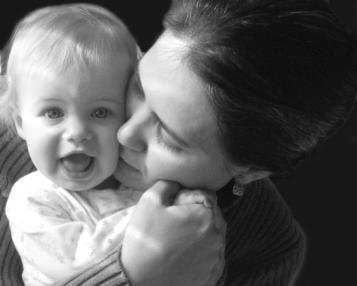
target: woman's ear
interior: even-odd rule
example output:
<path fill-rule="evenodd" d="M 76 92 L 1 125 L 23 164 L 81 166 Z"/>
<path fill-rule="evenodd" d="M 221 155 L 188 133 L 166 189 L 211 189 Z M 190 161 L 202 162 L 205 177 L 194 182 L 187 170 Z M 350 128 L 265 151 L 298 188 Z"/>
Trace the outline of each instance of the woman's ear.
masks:
<path fill-rule="evenodd" d="M 26 139 L 25 136 L 23 129 L 22 118 L 18 113 L 16 113 L 13 118 L 14 120 L 16 130 L 18 135 L 25 140 Z"/>
<path fill-rule="evenodd" d="M 236 177 L 238 177 L 240 178 L 240 182 L 244 185 L 248 184 L 254 181 L 269 177 L 271 174 L 271 172 L 266 170 L 258 169 L 257 169 L 253 167 L 249 167 L 245 168 L 238 168 L 237 172 L 236 173 Z"/>

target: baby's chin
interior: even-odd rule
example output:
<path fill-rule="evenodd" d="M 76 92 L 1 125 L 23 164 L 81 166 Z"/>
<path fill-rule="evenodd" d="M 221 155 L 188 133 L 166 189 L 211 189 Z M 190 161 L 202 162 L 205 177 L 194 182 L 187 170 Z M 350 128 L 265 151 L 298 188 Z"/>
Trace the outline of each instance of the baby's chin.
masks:
<path fill-rule="evenodd" d="M 83 182 L 83 183 L 74 182 L 70 182 L 66 181 L 67 182 L 55 182 L 57 185 L 69 191 L 73 191 L 78 192 L 94 188 L 97 184 L 92 183 L 88 182 L 88 183 Z"/>
<path fill-rule="evenodd" d="M 89 178 L 78 180 L 73 180 L 66 178 L 61 178 L 55 177 L 57 178 L 50 178 L 56 185 L 60 187 L 69 191 L 74 191 L 78 192 L 87 190 L 92 189 L 101 184 L 105 179 L 106 178 L 94 178 L 96 179 Z"/>

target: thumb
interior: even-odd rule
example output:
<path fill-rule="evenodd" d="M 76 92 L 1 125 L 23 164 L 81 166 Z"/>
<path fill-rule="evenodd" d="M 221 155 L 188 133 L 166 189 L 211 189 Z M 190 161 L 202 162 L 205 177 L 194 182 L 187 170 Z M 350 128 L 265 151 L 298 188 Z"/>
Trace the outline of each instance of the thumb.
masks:
<path fill-rule="evenodd" d="M 149 199 L 158 204 L 165 206 L 171 206 L 178 193 L 180 189 L 180 185 L 178 183 L 171 181 L 159 180 L 143 194 L 148 199 Z"/>

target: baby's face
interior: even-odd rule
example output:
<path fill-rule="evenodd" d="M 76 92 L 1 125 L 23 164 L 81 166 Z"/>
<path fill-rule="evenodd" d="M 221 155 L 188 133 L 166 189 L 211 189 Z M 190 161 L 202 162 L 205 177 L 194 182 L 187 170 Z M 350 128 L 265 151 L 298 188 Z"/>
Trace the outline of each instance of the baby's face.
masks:
<path fill-rule="evenodd" d="M 124 121 L 124 109 L 125 91 L 131 65 L 128 58 L 120 57 L 117 61 L 86 69 L 70 69 L 59 75 L 37 71 L 30 76 L 20 80 L 17 88 L 19 115 L 16 119 L 16 124 L 18 132 L 27 142 L 30 155 L 36 167 L 51 180 L 64 188 L 77 191 L 95 187 L 112 174 L 116 168 L 119 155 L 119 146 L 116 136 L 118 129 Z"/>

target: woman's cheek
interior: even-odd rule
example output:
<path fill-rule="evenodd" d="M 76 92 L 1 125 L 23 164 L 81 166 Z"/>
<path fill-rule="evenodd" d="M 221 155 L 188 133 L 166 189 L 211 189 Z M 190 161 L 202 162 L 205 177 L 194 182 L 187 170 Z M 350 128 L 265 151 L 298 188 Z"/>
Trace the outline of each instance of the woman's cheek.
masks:
<path fill-rule="evenodd" d="M 187 172 L 183 171 L 189 164 L 182 155 L 173 153 L 159 146 L 155 146 L 148 152 L 146 160 L 146 176 L 149 182 L 155 182 L 160 179 L 167 180 L 177 181 L 181 181 L 182 174 Z"/>

